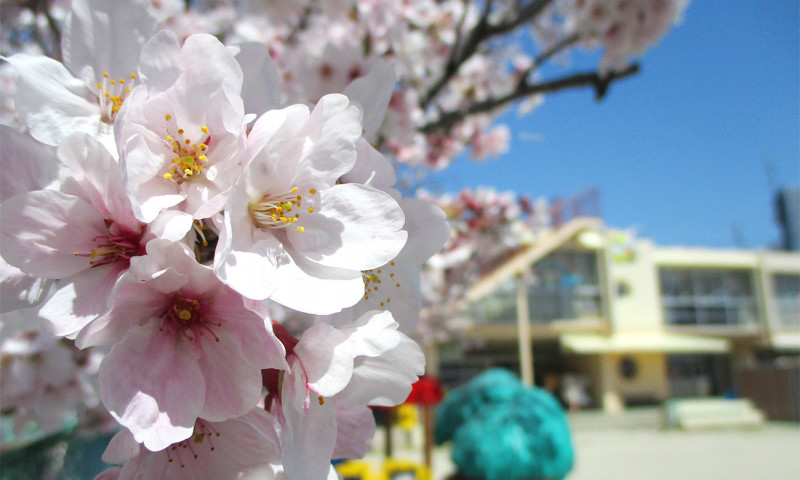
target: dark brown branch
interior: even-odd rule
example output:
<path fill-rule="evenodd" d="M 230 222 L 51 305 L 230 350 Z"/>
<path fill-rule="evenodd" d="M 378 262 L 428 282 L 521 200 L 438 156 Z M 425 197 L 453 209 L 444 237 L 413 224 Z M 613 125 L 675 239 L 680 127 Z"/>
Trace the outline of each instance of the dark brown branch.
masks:
<path fill-rule="evenodd" d="M 528 74 L 536 70 L 539 66 L 564 49 L 569 47 L 576 43 L 581 37 L 577 34 L 572 34 L 554 45 L 549 49 L 539 55 L 528 70 L 527 73 Z"/>
<path fill-rule="evenodd" d="M 447 131 L 466 117 L 491 111 L 515 101 L 524 98 L 537 94 L 548 93 L 569 89 L 592 87 L 595 92 L 595 97 L 598 101 L 604 98 L 610 85 L 615 81 L 637 74 L 640 70 L 639 64 L 632 64 L 622 71 L 609 73 L 605 75 L 595 72 L 578 73 L 557 79 L 541 83 L 530 84 L 524 81 L 519 84 L 515 90 L 501 97 L 490 98 L 473 104 L 463 109 L 449 112 L 442 113 L 438 119 L 419 128 L 422 133 L 431 133 L 439 131 Z"/>
<path fill-rule="evenodd" d="M 424 110 L 430 103 L 456 74 L 463 62 L 474 54 L 481 42 L 489 37 L 485 35 L 488 28 L 488 19 L 492 1 L 486 1 L 479 20 L 470 32 L 469 35 L 462 46 L 459 42 L 455 43 L 442 75 L 430 88 L 421 101 L 421 105 Z"/>

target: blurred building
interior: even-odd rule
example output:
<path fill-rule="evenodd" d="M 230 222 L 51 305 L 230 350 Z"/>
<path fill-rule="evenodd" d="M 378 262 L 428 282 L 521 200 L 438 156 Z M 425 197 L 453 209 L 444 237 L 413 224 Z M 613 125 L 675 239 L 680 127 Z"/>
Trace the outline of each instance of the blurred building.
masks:
<path fill-rule="evenodd" d="M 775 206 L 777 221 L 781 229 L 782 238 L 781 241 L 781 248 L 785 250 L 800 251 L 800 188 L 796 187 L 786 187 L 777 191 L 775 198 Z"/>
<path fill-rule="evenodd" d="M 610 412 L 632 406 L 661 403 L 669 398 L 748 395 L 753 386 L 744 385 L 742 372 L 755 368 L 779 369 L 787 366 L 792 372 L 782 380 L 793 409 L 798 409 L 797 368 L 800 363 L 800 252 L 757 250 L 732 250 L 659 246 L 626 232 L 606 228 L 598 218 L 576 217 L 543 233 L 509 259 L 487 273 L 467 292 L 469 327 L 461 341 L 439 346 L 439 376 L 445 385 L 458 385 L 486 367 L 504 366 L 555 392 L 567 406 L 602 408 Z"/>

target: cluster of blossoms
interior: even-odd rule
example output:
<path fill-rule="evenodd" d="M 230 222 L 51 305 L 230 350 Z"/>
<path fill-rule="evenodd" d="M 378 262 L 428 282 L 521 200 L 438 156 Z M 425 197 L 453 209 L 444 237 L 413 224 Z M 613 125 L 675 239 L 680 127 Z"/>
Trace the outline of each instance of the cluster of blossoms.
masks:
<path fill-rule="evenodd" d="M 552 211 L 554 207 L 543 196 L 534 200 L 509 191 L 499 192 L 489 187 L 482 187 L 474 190 L 466 189 L 455 195 L 447 194 L 435 195 L 422 189 L 419 193 L 420 197 L 442 209 L 445 213 L 451 233 L 442 250 L 433 256 L 424 266 L 422 280 L 426 295 L 423 301 L 422 322 L 423 336 L 427 340 L 441 338 L 458 338 L 464 311 L 463 297 L 467 289 L 481 279 L 484 274 L 518 252 L 520 248 L 530 244 L 540 235 L 553 227 Z"/>
<path fill-rule="evenodd" d="M 332 459 L 364 456 L 375 425 L 369 406 L 392 406 L 404 401 L 425 364 L 420 347 L 410 337 L 420 310 L 419 273 L 421 265 L 443 245 L 449 234 L 443 212 L 426 201 L 400 198 L 392 164 L 368 142 L 386 110 L 395 81 L 388 66 L 375 63 L 339 94 L 328 93 L 310 102 L 286 104 L 268 48 L 263 42 L 225 45 L 212 35 L 194 34 L 180 40 L 172 32 L 157 29 L 157 19 L 144 1 L 74 0 L 65 18 L 61 44 L 63 63 L 45 56 L 20 53 L 6 59 L 18 74 L 14 104 L 19 129 L 1 125 L 3 155 L 0 249 L 3 265 L 4 380 L 23 376 L 30 385 L 4 391 L 18 403 L 46 389 L 45 399 L 55 404 L 81 386 L 66 342 L 107 354 L 81 361 L 95 371 L 100 403 L 123 428 L 110 442 L 103 460 L 122 465 L 102 473 L 99 478 L 272 478 L 280 473 L 291 479 L 328 478 Z M 269 313 L 274 307 L 315 316 L 314 323 L 301 331 L 290 331 Z M 16 316 L 21 324 L 45 321 L 56 337 L 7 330 Z M 43 426 L 52 410 L 28 413 Z"/>
<path fill-rule="evenodd" d="M 283 2 L 245 2 L 234 0 L 51 0 L 0 2 L 4 14 L 0 22 L 0 109 L 1 177 L 0 286 L 2 322 L 3 414 L 14 416 L 19 429 L 33 419 L 43 430 L 54 429 L 73 412 L 101 427 L 109 415 L 124 427 L 107 448 L 105 460 L 122 466 L 103 473 L 102 478 L 223 478 L 286 475 L 291 479 L 324 478 L 330 473 L 330 459 L 362 456 L 375 426 L 368 405 L 389 406 L 403 401 L 425 362 L 411 334 L 435 342 L 436 322 L 419 309 L 423 303 L 451 304 L 485 266 L 526 241 L 524 223 L 547 226 L 549 210 L 508 194 L 480 191 L 441 200 L 401 198 L 391 160 L 402 165 L 442 168 L 467 147 L 475 159 L 504 153 L 511 138 L 508 128 L 492 122 L 504 108 L 521 99 L 525 112 L 540 104 L 543 94 L 563 88 L 594 87 L 600 97 L 610 81 L 628 75 L 627 61 L 657 41 L 680 16 L 686 0 L 625 0 L 614 2 L 551 0 L 465 2 L 458 0 L 338 0 Z M 606 49 L 597 74 L 544 78 L 539 70 L 547 60 L 575 45 Z M 421 275 L 425 261 L 446 246 Z"/>
<path fill-rule="evenodd" d="M 640 55 L 648 48 L 659 41 L 674 23 L 680 19 L 689 0 L 636 0 L 569 0 L 558 3 L 558 14 L 564 17 L 564 31 L 571 35 L 582 39 L 582 43 L 589 48 L 603 47 L 604 53 L 600 66 L 602 71 L 617 70 L 625 67 L 631 57 Z"/>
<path fill-rule="evenodd" d="M 388 95 L 388 107 L 363 120 L 372 127 L 366 138 L 382 152 L 407 165 L 444 168 L 467 147 L 475 159 L 504 154 L 511 138 L 507 129 L 492 122 L 512 103 L 521 100 L 520 111 L 526 113 L 541 103 L 544 94 L 564 88 L 594 87 L 602 97 L 611 79 L 636 72 L 624 70 L 631 58 L 640 55 L 679 20 L 688 0 L 547 0 L 466 2 L 459 0 L 338 0 L 278 2 L 246 2 L 239 0 L 151 0 L 151 8 L 160 29 L 171 30 L 180 41 L 198 32 L 212 33 L 226 43 L 257 42 L 266 45 L 276 68 L 272 82 L 278 85 L 279 104 L 317 103 L 323 95 L 340 91 L 384 62 L 392 65 L 398 81 L 393 91 L 371 92 Z M 28 9 L 8 8 L 0 51 L 20 51 L 35 38 L 52 57 L 59 51 L 54 25 L 70 11 L 66 0 L 33 1 L 39 7 Z M 543 73 L 540 68 L 556 55 L 567 60 L 569 49 L 577 45 L 604 51 L 597 76 Z M 0 70 L 0 78 L 14 73 Z M 258 62 L 244 67 L 258 69 Z"/>

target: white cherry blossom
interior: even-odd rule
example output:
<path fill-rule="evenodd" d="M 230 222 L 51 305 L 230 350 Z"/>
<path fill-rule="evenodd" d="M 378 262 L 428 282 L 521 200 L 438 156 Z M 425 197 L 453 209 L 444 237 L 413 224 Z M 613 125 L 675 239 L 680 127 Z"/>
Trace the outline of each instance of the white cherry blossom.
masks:
<path fill-rule="evenodd" d="M 353 168 L 356 158 L 356 142 L 362 133 L 357 111 L 342 94 L 322 97 L 311 113 L 303 104 L 267 112 L 257 121 L 249 135 L 244 172 L 225 208 L 225 227 L 221 232 L 215 259 L 215 271 L 220 278 L 244 296 L 257 300 L 270 299 L 294 309 L 311 313 L 325 314 L 338 311 L 357 302 L 364 290 L 360 271 L 381 265 L 396 256 L 406 241 L 406 233 L 402 230 L 403 214 L 396 201 L 384 192 L 359 184 L 337 184 L 339 178 Z"/>
<path fill-rule="evenodd" d="M 7 59 L 19 72 L 15 96 L 16 113 L 21 121 L 40 142 L 56 146 L 72 132 L 81 131 L 99 136 L 113 152 L 112 126 L 120 108 L 136 84 L 140 50 L 149 37 L 155 32 L 156 24 L 145 0 L 114 2 L 106 0 L 73 0 L 65 25 L 61 43 L 65 64 L 43 56 L 17 54 Z"/>
<path fill-rule="evenodd" d="M 144 222 L 150 222 L 163 210 L 174 207 L 196 219 L 204 219 L 216 214 L 224 204 L 227 193 L 240 173 L 237 154 L 244 144 L 244 112 L 241 96 L 242 72 L 232 53 L 212 35 L 191 35 L 181 47 L 173 34 L 162 30 L 143 47 L 140 69 L 142 84 L 131 93 L 119 115 L 115 129 L 116 140 L 126 173 L 127 187 L 138 218 Z"/>

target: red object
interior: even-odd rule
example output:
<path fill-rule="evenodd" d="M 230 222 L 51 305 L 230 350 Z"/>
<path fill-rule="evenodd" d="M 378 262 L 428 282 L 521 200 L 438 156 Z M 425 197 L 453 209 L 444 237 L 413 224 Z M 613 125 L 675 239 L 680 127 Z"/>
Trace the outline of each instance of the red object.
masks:
<path fill-rule="evenodd" d="M 418 405 L 429 406 L 435 405 L 441 401 L 444 396 L 443 390 L 437 378 L 422 376 L 417 382 L 412 385 L 412 390 L 407 399 L 406 398 L 406 403 L 418 404 Z"/>

